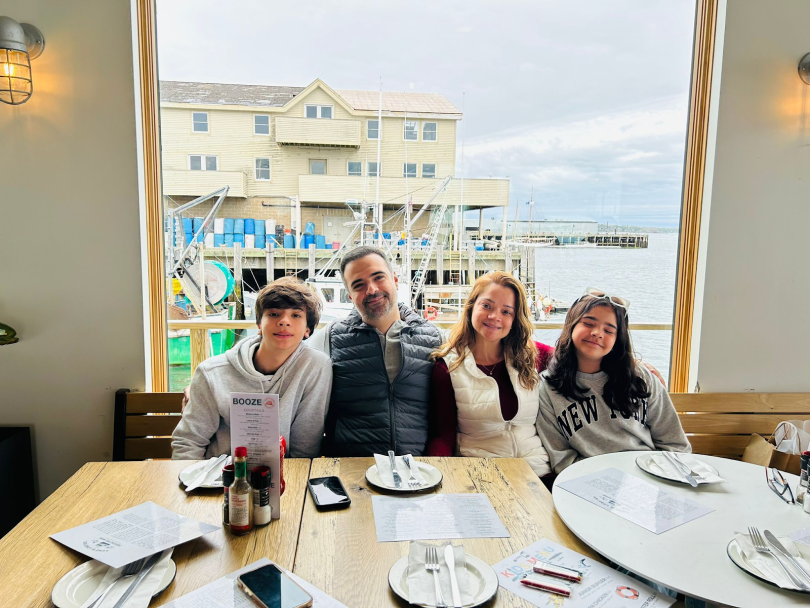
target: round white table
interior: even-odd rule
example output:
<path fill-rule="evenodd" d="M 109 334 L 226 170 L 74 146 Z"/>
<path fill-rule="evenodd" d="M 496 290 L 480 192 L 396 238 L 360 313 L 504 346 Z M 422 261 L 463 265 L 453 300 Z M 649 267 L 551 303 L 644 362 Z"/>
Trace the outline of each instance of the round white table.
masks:
<path fill-rule="evenodd" d="M 744 532 L 750 526 L 771 530 L 776 536 L 786 536 L 799 529 L 810 527 L 810 514 L 804 513 L 801 506 L 784 503 L 767 485 L 763 467 L 729 459 L 700 455 L 695 457 L 715 467 L 727 483 L 691 486 L 658 478 L 642 471 L 634 462 L 642 452 L 622 452 L 585 459 L 567 468 L 557 477 L 553 490 L 553 500 L 560 517 L 576 536 L 601 555 L 639 575 L 689 596 L 724 605 L 739 607 L 774 608 L 784 606 L 810 605 L 810 596 L 783 590 L 755 579 L 739 569 L 727 556 L 727 546 L 737 531 Z M 715 510 L 711 513 L 658 535 L 558 487 L 559 483 L 610 468 L 614 468 L 665 489 L 680 498 L 687 497 Z M 794 492 L 798 483 L 798 476 L 783 474 Z"/>

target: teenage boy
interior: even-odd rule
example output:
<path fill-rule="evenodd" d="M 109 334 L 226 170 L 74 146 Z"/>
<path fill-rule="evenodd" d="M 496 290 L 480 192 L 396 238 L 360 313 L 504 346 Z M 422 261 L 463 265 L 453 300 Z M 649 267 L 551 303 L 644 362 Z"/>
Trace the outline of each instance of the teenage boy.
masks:
<path fill-rule="evenodd" d="M 334 456 L 368 456 L 393 450 L 398 454 L 422 455 L 427 445 L 430 382 L 433 364 L 428 355 L 442 343 L 440 331 L 407 306 L 397 303 L 396 280 L 385 252 L 373 247 L 356 247 L 341 260 L 341 275 L 355 309 L 344 319 L 332 322 L 314 336 L 309 345 L 330 355 L 333 373 L 332 394 L 326 426 L 324 454 Z"/>
<path fill-rule="evenodd" d="M 286 441 L 289 457 L 319 458 L 332 379 L 332 367 L 327 355 L 305 346 L 302 341 L 311 335 L 320 319 L 320 302 L 305 284 L 292 277 L 285 277 L 266 286 L 259 292 L 256 302 L 256 316 L 259 335 L 241 341 L 226 353 L 208 359 L 197 367 L 190 388 L 190 400 L 173 434 L 172 459 L 201 459 L 231 452 L 230 431 L 230 392 L 279 394 L 279 428 Z"/>

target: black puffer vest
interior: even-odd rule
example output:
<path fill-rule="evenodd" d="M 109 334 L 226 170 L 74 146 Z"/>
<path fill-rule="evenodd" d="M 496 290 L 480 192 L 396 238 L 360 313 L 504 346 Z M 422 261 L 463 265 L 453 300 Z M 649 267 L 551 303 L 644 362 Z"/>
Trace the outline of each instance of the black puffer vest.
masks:
<path fill-rule="evenodd" d="M 364 322 L 356 309 L 346 318 L 333 324 L 330 333 L 330 352 L 333 365 L 333 380 L 330 406 L 327 420 L 324 453 L 331 456 L 360 457 L 393 450 L 398 454 L 424 454 L 428 437 L 428 414 L 430 387 L 433 362 L 429 360 L 429 354 L 441 344 L 441 335 L 438 329 L 423 319 L 411 309 L 399 304 L 400 316 L 408 325 L 402 329 L 400 338 L 403 354 L 402 368 L 393 383 L 389 382 L 379 336 L 376 330 Z"/>

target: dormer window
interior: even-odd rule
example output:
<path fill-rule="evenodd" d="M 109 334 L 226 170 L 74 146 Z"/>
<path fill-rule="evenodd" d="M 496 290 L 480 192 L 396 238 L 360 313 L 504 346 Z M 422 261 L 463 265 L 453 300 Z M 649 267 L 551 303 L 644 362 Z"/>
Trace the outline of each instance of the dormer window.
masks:
<path fill-rule="evenodd" d="M 305 105 L 305 114 L 306 118 L 314 118 L 331 119 L 333 116 L 333 106 L 327 105 Z"/>

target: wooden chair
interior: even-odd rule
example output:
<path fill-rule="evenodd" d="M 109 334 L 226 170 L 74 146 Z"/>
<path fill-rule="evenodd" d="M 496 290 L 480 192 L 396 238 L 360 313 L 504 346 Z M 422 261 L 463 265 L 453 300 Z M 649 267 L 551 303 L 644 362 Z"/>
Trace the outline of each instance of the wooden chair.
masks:
<path fill-rule="evenodd" d="M 171 458 L 171 435 L 181 418 L 182 393 L 147 393 L 131 392 L 127 389 L 118 389 L 115 396 L 115 403 L 113 461 Z"/>
<path fill-rule="evenodd" d="M 695 453 L 740 459 L 751 435 L 756 433 L 768 438 L 782 420 L 810 420 L 810 393 L 671 393 L 670 396 Z"/>

